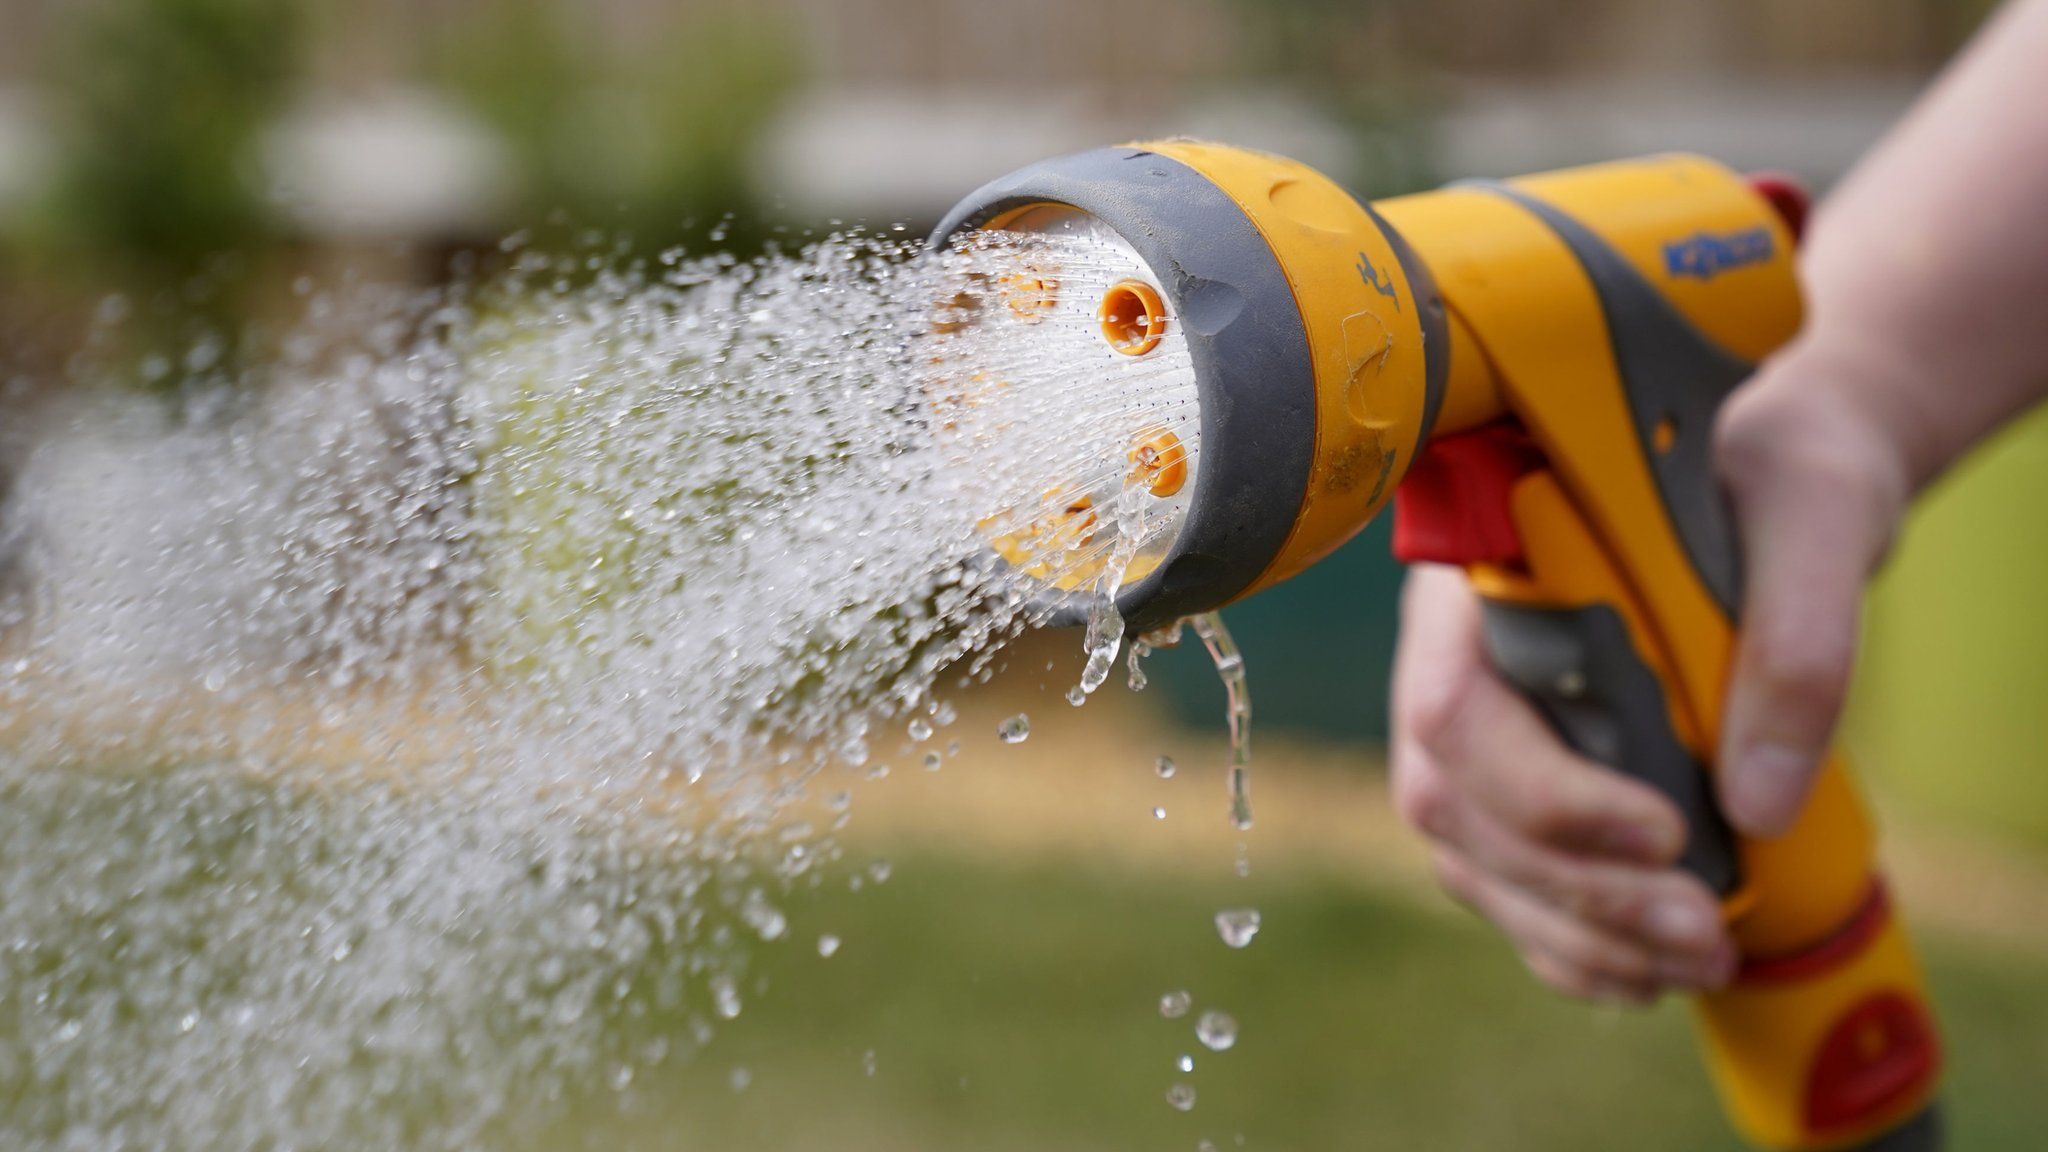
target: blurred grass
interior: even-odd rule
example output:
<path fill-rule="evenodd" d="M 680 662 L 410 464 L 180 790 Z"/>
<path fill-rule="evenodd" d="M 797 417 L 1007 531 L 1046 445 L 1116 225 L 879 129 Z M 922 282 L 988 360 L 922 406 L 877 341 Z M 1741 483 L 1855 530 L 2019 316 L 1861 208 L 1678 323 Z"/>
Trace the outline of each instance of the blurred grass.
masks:
<path fill-rule="evenodd" d="M 2043 678 L 2048 678 L 2048 604 L 2040 594 L 2040 568 L 2048 553 L 2048 524 L 2035 505 L 2048 486 L 2048 407 L 2013 423 L 1925 496 L 1910 519 L 1897 551 L 1872 591 L 1866 655 L 1858 670 L 1858 697 L 1846 725 L 1852 748 L 1869 770 L 1919 810 L 2048 845 L 2048 710 L 2041 707 Z"/>
<path fill-rule="evenodd" d="M 1258 737 L 1249 878 L 1232 874 L 1238 837 L 1224 823 L 1221 725 L 1189 730 L 1163 722 L 1164 701 L 1111 688 L 1077 711 L 1057 699 L 1078 668 L 1070 634 L 1019 642 L 1004 679 L 960 698 L 960 720 L 933 743 L 959 738 L 964 749 L 937 774 L 913 769 L 918 745 L 876 746 L 898 769 L 870 782 L 851 772 L 813 782 L 816 804 L 840 786 L 858 790 L 844 860 L 780 903 L 790 916 L 787 936 L 755 947 L 742 1011 L 701 1052 L 640 1070 L 625 1093 L 591 1085 L 562 1112 L 514 1107 L 475 1147 L 500 1152 L 831 1149 L 848 1152 L 1197 1149 L 1197 1142 L 1287 1152 L 1348 1148 L 1545 1152 L 1619 1147 L 1694 1152 L 1737 1147 L 1711 1097 L 1679 1005 L 1641 1014 L 1568 1003 L 1539 990 L 1492 932 L 1432 892 L 1415 841 L 1392 821 L 1372 746 Z M 1959 1152 L 2034 1149 L 2048 1130 L 2048 925 L 2037 915 L 2048 859 L 1969 829 L 1929 827 L 1906 807 L 1891 822 L 1883 852 L 1930 969 L 1952 1056 L 1948 1099 Z M 1225 949 L 1211 923 L 1220 907 L 1257 906 L 1264 930 L 1246 951 Z M 620 1037 L 667 1036 L 684 1052 L 692 1025 L 685 1013 L 611 1019 Z M 1196 1043 L 1194 1016 L 1214 1006 L 1243 1025 L 1238 1046 L 1218 1055 Z M 1031 711 L 1031 740 L 1009 747 L 988 739 L 1000 716 Z M 1175 988 L 1193 993 L 1195 1013 L 1163 1020 L 1157 1000 Z M 1163 1092 L 1183 1078 L 1200 1092 L 1192 1113 L 1173 1112 Z M 354 763 L 362 749 L 327 741 L 305 752 Z M 1162 751 L 1180 762 L 1170 781 L 1151 770 Z M 843 941 L 828 959 L 816 947 L 823 932 Z M 869 870 L 882 857 L 893 864 L 886 884 Z M 751 1074 L 745 1092 L 730 1086 L 734 1068 Z M 1173 1065 L 1185 1053 L 1197 1067 L 1184 1078 Z M 685 962 L 656 955 L 650 973 Z"/>
<path fill-rule="evenodd" d="M 1106 870 L 1088 859 L 1014 866 L 944 854 L 899 860 L 889 883 L 852 897 L 837 883 L 792 908 L 792 935 L 758 957 L 769 987 L 695 1060 L 641 1078 L 636 1106 L 621 1113 L 610 1099 L 584 1102 L 568 1122 L 521 1147 L 785 1149 L 1189 1149 L 1206 1137 L 1222 1148 L 1295 1149 L 1361 1148 L 1527 1150 L 1648 1147 L 1682 1152 L 1732 1147 L 1693 1055 L 1682 1008 L 1626 1013 L 1568 1003 L 1539 992 L 1496 940 L 1476 924 L 1325 873 L 1256 869 L 1252 879 L 1186 880 L 1152 871 Z M 1954 1057 L 1950 1104 L 1959 1149 L 2034 1149 L 2048 1127 L 2048 1100 L 2037 1090 L 2048 1059 L 2048 972 L 2037 958 L 1997 958 L 1936 937 L 1929 950 Z M 1163 1020 L 1156 1001 L 1174 987 L 1239 1018 L 1241 1042 L 1220 1055 L 1198 1047 L 1189 1018 Z M 1246 901 L 1262 908 L 1267 926 L 1248 950 L 1228 951 L 1208 926 L 1216 908 Z M 1198 1106 L 1182 1116 L 1163 1101 L 1165 1086 L 1182 1078 L 1197 1086 Z M 829 960 L 814 949 L 819 931 L 845 940 Z M 732 1067 L 748 1068 L 752 1086 L 735 1094 L 728 1081 Z M 1195 1073 L 1183 1078 L 1172 1065 L 1183 1052 L 1195 1055 Z M 862 1055 L 872 1049 L 876 1072 L 865 1076 Z"/>
<path fill-rule="evenodd" d="M 1415 841 L 1388 813 L 1377 749 L 1356 743 L 1261 738 L 1255 758 L 1250 877 L 1232 873 L 1237 840 L 1223 822 L 1221 727 L 1164 724 L 1165 700 L 1110 689 L 1078 712 L 1054 701 L 1077 664 L 1062 636 L 1020 643 L 1004 680 L 961 701 L 963 755 L 937 774 L 905 770 L 859 789 L 844 862 L 821 888 L 789 899 L 790 935 L 758 949 L 753 970 L 766 984 L 693 1060 L 644 1072 L 625 1101 L 606 1093 L 576 1103 L 565 1122 L 508 1145 L 515 1149 L 1069 1150 L 1238 1148 L 1307 1152 L 1336 1148 L 1553 1152 L 1630 1148 L 1685 1152 L 1737 1148 L 1706 1082 L 1681 1004 L 1642 1013 L 1571 1003 L 1539 989 L 1493 932 L 1434 892 Z M 2048 1127 L 2048 935 L 2030 923 L 2044 873 L 2036 855 L 1916 823 L 1899 813 L 1884 851 L 1932 975 L 1951 1053 L 1949 1104 L 1957 1151 L 2036 1149 Z M 1227 950 L 1211 924 L 1219 908 L 1259 907 L 1264 928 L 1247 950 Z M 1194 1017 L 1211 1006 L 1234 1014 L 1243 1031 L 1232 1051 L 1209 1053 L 1194 1038 Z M 1022 746 L 992 747 L 984 734 L 1019 705 L 1031 711 L 1034 735 Z M 1159 1016 L 1161 993 L 1191 991 L 1196 1009 L 1177 1021 Z M 1181 1079 L 1198 1089 L 1192 1113 L 1173 1112 L 1163 1092 Z M 848 882 L 877 857 L 894 863 L 887 884 Z M 1180 762 L 1171 781 L 1149 771 L 1160 751 Z M 821 932 L 844 942 L 830 959 L 815 948 Z M 730 1087 L 734 1067 L 752 1075 L 745 1092 Z M 1190 1077 L 1174 1069 L 1183 1053 L 1196 1060 Z"/>

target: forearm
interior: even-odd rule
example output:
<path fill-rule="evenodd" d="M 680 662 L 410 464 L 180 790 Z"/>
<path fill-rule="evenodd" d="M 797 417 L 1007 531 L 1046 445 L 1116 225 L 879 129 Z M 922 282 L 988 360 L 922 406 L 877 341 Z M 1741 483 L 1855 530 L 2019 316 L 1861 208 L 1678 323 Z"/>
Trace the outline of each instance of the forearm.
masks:
<path fill-rule="evenodd" d="M 1807 361 L 1794 376 L 1841 391 L 1841 399 L 1860 407 L 1897 447 L 1909 489 L 1923 486 L 1992 429 L 2048 393 L 2048 0 L 2019 0 L 2000 12 L 1901 125 L 1855 170 L 1818 214 L 1804 262 L 1812 299 L 1809 325 L 1789 356 Z"/>

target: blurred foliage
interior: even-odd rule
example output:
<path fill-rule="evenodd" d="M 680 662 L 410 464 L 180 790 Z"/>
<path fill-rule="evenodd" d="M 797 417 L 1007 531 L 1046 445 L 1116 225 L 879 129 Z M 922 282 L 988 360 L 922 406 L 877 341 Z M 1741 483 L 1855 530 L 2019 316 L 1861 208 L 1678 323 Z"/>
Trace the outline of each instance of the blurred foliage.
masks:
<path fill-rule="evenodd" d="M 615 230 L 645 249 L 699 237 L 729 214 L 735 225 L 718 231 L 728 247 L 753 248 L 761 239 L 757 196 L 748 172 L 755 139 L 799 79 L 796 47 L 777 25 L 742 5 L 716 16 L 674 20 L 623 50 L 615 43 L 598 43 L 579 8 L 544 0 L 509 0 L 468 19 L 426 49 L 426 74 L 464 99 L 504 136 L 520 174 L 518 215 L 523 221 L 551 216 L 578 226 Z"/>
<path fill-rule="evenodd" d="M 1403 0 L 1225 0 L 1224 7 L 1232 16 L 1237 78 L 1281 85 L 1319 105 L 1354 137 L 1358 157 L 1352 171 L 1330 173 L 1359 196 L 1374 197 L 1410 192 L 1439 182 L 1427 161 L 1429 92 L 1426 62 L 1419 62 L 1397 25 Z"/>
<path fill-rule="evenodd" d="M 9 279 L 32 287 L 9 317 L 31 334 L 14 349 L 21 364 L 85 354 L 96 374 L 131 378 L 151 354 L 206 345 L 218 349 L 206 367 L 229 376 L 238 357 L 236 334 L 258 299 L 260 266 L 282 235 L 256 166 L 260 139 L 292 92 L 305 64 L 305 7 L 297 0 L 105 0 L 54 8 L 49 50 L 36 79 L 41 100 L 52 115 L 56 147 L 52 180 L 1 253 Z"/>
<path fill-rule="evenodd" d="M 302 8 L 279 0 L 108 0 L 62 7 L 66 21 L 41 82 L 61 124 L 60 171 L 45 215 L 50 237 L 70 244 L 125 253 L 139 260 L 185 267 L 216 253 L 248 247 L 272 237 L 275 223 L 252 168 L 255 139 L 278 110 L 302 64 Z"/>

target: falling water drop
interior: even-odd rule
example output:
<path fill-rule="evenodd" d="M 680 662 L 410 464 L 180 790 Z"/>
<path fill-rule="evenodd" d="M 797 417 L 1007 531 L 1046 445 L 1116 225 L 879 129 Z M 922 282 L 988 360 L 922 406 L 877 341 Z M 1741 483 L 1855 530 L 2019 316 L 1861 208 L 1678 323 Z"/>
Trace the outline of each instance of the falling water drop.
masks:
<path fill-rule="evenodd" d="M 1182 989 L 1163 994 L 1159 1003 L 1160 1014 L 1165 1018 L 1173 1019 L 1185 1016 L 1192 1004 L 1191 995 Z"/>
<path fill-rule="evenodd" d="M 1217 1010 L 1207 1010 L 1199 1017 L 1196 1028 L 1197 1037 L 1203 1045 L 1212 1051 L 1221 1052 L 1232 1048 L 1237 1041 L 1238 1027 L 1236 1020 L 1230 1014 Z"/>
<path fill-rule="evenodd" d="M 1169 757 L 1165 755 L 1159 755 L 1155 762 L 1155 772 L 1161 779 L 1170 779 L 1175 776 L 1177 769 L 1175 762 Z"/>
<path fill-rule="evenodd" d="M 997 733 L 1000 740 L 1006 744 L 1018 744 L 1027 739 L 1029 734 L 1029 721 L 1027 715 L 1020 713 L 1003 720 L 998 726 Z"/>
<path fill-rule="evenodd" d="M 1261 918 L 1259 910 L 1251 908 L 1220 910 L 1214 917 L 1218 933 L 1226 945 L 1234 949 L 1242 949 L 1249 945 L 1260 930 Z"/>
<path fill-rule="evenodd" d="M 1175 1083 L 1166 1090 L 1166 1101 L 1175 1109 L 1182 1112 L 1189 1112 L 1196 1104 L 1196 1092 L 1192 1086 L 1184 1083 Z"/>
<path fill-rule="evenodd" d="M 840 937 L 830 934 L 823 934 L 818 937 L 817 944 L 817 950 L 820 957 L 825 958 L 830 958 L 839 950 L 841 943 Z"/>
<path fill-rule="evenodd" d="M 720 1017 L 730 1020 L 736 1018 L 742 1010 L 742 1001 L 732 977 L 721 975 L 713 978 L 710 983 L 715 1009 Z"/>

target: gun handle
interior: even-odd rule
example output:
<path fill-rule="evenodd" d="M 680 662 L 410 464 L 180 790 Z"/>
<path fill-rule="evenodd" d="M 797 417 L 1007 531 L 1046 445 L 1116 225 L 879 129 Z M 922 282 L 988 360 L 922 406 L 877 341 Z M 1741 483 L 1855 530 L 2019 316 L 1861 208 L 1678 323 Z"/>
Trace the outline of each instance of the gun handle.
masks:
<path fill-rule="evenodd" d="M 1922 1151 L 1940 1146 L 1940 1123 L 1933 1101 L 1941 1055 L 1921 974 L 1873 864 L 1873 834 L 1838 758 L 1831 758 L 1805 811 L 1787 835 L 1765 842 L 1737 837 L 1717 812 L 1710 776 L 1712 742 L 1670 689 L 1672 660 L 1617 566 L 1549 469 L 1538 467 L 1513 482 L 1508 504 L 1524 562 L 1514 567 L 1475 565 L 1467 573 L 1485 600 L 1485 638 L 1495 667 L 1533 701 L 1568 743 L 1590 758 L 1643 780 L 1673 799 L 1690 823 L 1689 843 L 1680 863 L 1715 889 L 1744 959 L 1733 986 L 1695 999 L 1703 1047 L 1726 1111 L 1747 1139 L 1772 1149 Z"/>

